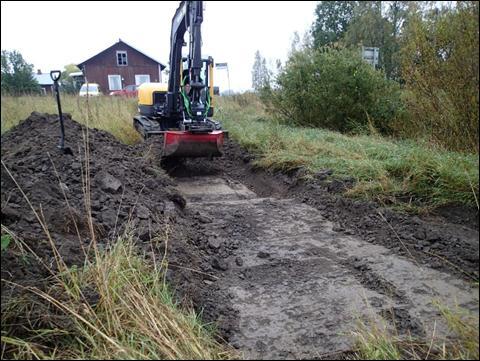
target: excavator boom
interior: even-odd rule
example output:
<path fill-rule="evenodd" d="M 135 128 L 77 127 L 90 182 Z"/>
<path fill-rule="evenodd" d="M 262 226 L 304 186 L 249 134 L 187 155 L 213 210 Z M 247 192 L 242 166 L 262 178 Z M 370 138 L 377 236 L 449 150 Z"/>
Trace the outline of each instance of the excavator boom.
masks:
<path fill-rule="evenodd" d="M 168 157 L 210 157 L 221 156 L 224 138 L 229 134 L 222 130 L 220 123 L 211 119 L 213 115 L 213 58 L 202 59 L 201 48 L 202 44 L 201 27 L 203 20 L 203 1 L 182 1 L 177 9 L 173 18 L 170 42 L 170 69 L 167 89 L 162 91 L 160 86 L 142 84 L 139 88 L 139 105 L 140 115 L 134 117 L 134 127 L 145 137 L 156 134 L 164 134 L 163 156 Z M 184 39 L 187 30 L 189 34 L 188 41 L 189 50 L 187 57 L 182 57 L 182 48 L 187 44 Z"/>

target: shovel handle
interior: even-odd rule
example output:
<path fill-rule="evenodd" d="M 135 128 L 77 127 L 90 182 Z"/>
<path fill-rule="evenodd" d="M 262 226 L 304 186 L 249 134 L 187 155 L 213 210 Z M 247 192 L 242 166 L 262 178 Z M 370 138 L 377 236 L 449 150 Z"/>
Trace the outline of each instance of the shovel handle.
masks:
<path fill-rule="evenodd" d="M 58 81 L 60 79 L 61 75 L 61 71 L 59 70 L 52 70 L 50 73 L 51 79 L 54 81 Z"/>

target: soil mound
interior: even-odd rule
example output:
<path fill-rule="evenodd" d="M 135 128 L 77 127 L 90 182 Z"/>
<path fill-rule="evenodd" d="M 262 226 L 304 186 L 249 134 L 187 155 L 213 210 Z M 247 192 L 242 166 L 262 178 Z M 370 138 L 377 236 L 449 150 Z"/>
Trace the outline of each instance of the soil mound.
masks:
<path fill-rule="evenodd" d="M 68 266 L 81 263 L 84 259 L 83 249 L 87 248 L 92 239 L 92 228 L 98 242 L 106 242 L 121 234 L 128 225 L 139 239 L 147 241 L 160 230 L 167 219 L 185 205 L 185 200 L 174 188 L 174 183 L 162 169 L 158 160 L 151 156 L 146 145 L 130 146 L 122 144 L 107 132 L 95 129 L 88 129 L 65 115 L 66 146 L 70 147 L 73 154 L 65 154 L 57 148 L 60 133 L 57 115 L 34 113 L 17 126 L 4 134 L 1 139 L 1 223 L 22 240 L 40 257 L 48 261 L 52 254 L 46 235 L 32 209 L 43 219 L 61 255 Z M 47 275 L 44 267 L 22 265 L 19 256 L 10 252 L 2 253 L 2 279 L 11 280 L 23 284 L 35 283 L 38 278 Z M 22 190 L 28 199 L 30 206 L 23 195 Z M 89 162 L 85 161 L 88 153 Z"/>

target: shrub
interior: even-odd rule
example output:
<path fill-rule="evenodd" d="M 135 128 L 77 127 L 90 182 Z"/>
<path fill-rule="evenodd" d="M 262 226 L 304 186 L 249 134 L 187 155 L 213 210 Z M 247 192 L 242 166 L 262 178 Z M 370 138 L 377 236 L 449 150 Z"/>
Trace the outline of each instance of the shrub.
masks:
<path fill-rule="evenodd" d="M 450 150 L 478 153 L 479 135 L 479 92 L 479 46 L 479 6 L 478 2 L 458 2 L 458 6 L 453 10 L 436 11 L 424 18 L 419 13 L 411 17 L 405 31 L 402 50 L 402 75 L 405 80 L 405 101 L 413 117 L 408 121 L 394 125 L 399 134 L 411 137 L 425 136 L 432 142 Z"/>
<path fill-rule="evenodd" d="M 299 125 L 326 128 L 343 132 L 353 132 L 374 127 L 383 134 L 390 134 L 392 120 L 403 115 L 399 84 L 386 79 L 383 73 L 374 69 L 362 60 L 358 52 L 345 49 L 323 49 L 307 49 L 293 53 L 282 71 L 278 76 L 274 87 L 265 89 L 261 92 L 262 98 L 265 102 L 270 112 L 286 122 Z"/>

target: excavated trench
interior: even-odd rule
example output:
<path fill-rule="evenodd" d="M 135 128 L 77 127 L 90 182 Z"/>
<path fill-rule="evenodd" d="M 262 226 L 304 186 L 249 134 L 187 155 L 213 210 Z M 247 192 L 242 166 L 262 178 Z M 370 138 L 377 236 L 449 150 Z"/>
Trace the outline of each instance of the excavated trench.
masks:
<path fill-rule="evenodd" d="M 209 238 L 208 244 L 213 256 L 213 269 L 217 270 L 217 278 L 204 281 L 210 298 L 210 307 L 223 308 L 216 320 L 231 344 L 240 350 L 247 359 L 311 358 L 339 356 L 352 350 L 354 346 L 351 334 L 361 318 L 377 322 L 384 320 L 389 327 L 400 335 L 426 336 L 434 333 L 439 337 L 448 333 L 438 310 L 432 302 L 437 301 L 448 307 L 460 306 L 478 313 L 478 291 L 468 282 L 452 275 L 419 264 L 414 258 L 400 256 L 383 246 L 367 242 L 359 237 L 336 231 L 334 223 L 324 217 L 319 210 L 295 198 L 275 197 L 261 197 L 241 183 L 219 170 L 207 165 L 202 177 L 198 162 L 191 162 L 171 172 L 178 184 L 177 188 L 187 199 L 186 210 L 209 220 L 205 228 Z"/>
<path fill-rule="evenodd" d="M 434 325 L 437 338 L 448 332 L 433 301 L 449 307 L 460 306 L 478 313 L 478 288 L 471 280 L 478 280 L 478 212 L 459 208 L 443 210 L 451 217 L 435 216 L 423 217 L 401 214 L 371 203 L 345 198 L 341 192 L 349 182 L 328 179 L 328 169 L 317 174 L 318 181 L 303 182 L 301 168 L 293 174 L 264 172 L 254 168 L 253 156 L 231 141 L 226 142 L 225 156 L 212 161 L 197 159 L 183 163 L 172 162 L 161 170 L 158 139 L 131 147 L 120 143 L 107 133 L 90 128 L 89 139 L 91 189 L 89 209 L 94 232 L 102 249 L 115 241 L 127 226 L 132 228 L 140 252 L 161 259 L 168 247 L 169 270 L 167 275 L 179 298 L 201 310 L 204 320 L 216 323 L 223 338 L 250 359 L 343 357 L 355 347 L 351 334 L 360 319 L 383 321 L 399 335 L 432 336 Z M 16 298 L 26 296 L 21 287 L 12 287 L 12 283 L 49 289 L 51 282 L 50 274 L 41 264 L 54 264 L 53 256 L 42 229 L 20 190 L 20 186 L 36 209 L 42 212 L 56 246 L 68 267 L 84 263 L 82 249 L 91 243 L 92 234 L 85 217 L 85 198 L 83 180 L 85 160 L 84 127 L 66 116 L 66 134 L 74 155 L 59 154 L 55 147 L 58 141 L 58 120 L 54 115 L 33 113 L 30 117 L 2 136 L 1 224 L 21 238 L 43 263 L 13 247 L 2 252 L 2 281 L 2 304 L 2 314 Z M 33 312 L 12 314 L 8 335 L 21 337 L 32 324 L 39 329 L 63 329 L 67 316 L 38 301 Z M 151 236 L 163 235 L 152 244 Z M 162 239 L 166 229 L 170 230 L 168 238 Z"/>

